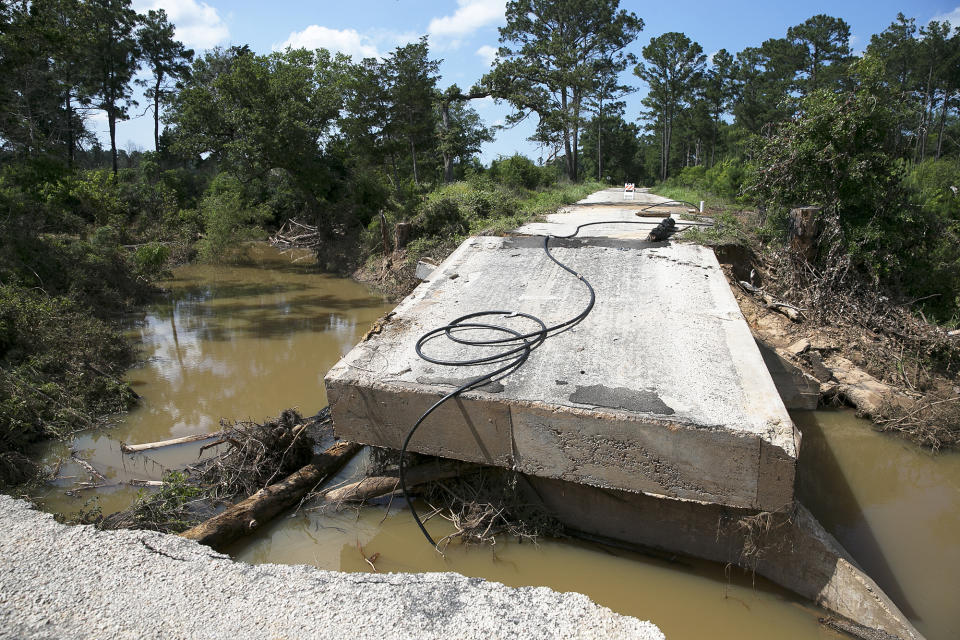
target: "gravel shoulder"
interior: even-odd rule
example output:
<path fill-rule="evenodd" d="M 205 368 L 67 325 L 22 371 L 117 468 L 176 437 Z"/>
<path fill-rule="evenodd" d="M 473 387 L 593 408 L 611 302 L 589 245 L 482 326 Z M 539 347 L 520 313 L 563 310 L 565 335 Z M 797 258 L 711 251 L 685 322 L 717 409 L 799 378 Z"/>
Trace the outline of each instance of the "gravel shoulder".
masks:
<path fill-rule="evenodd" d="M 631 638 L 661 640 L 665 637 L 654 624 L 614 613 L 577 593 L 560 593 L 544 587 L 515 588 L 452 573 L 402 574 L 355 574 L 326 571 L 307 566 L 247 565 L 183 538 L 144 531 L 100 531 L 88 526 L 62 526 L 49 515 L 32 509 L 25 502 L 0 494 L 0 638 L 381 638 L 390 636 L 424 638 Z"/>

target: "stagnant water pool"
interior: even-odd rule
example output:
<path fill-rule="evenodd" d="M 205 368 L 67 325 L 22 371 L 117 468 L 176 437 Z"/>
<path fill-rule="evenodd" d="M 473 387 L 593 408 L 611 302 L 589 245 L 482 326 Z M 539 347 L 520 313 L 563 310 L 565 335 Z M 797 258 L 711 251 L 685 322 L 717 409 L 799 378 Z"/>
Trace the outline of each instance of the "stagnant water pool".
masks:
<path fill-rule="evenodd" d="M 122 483 L 130 479 L 155 479 L 196 459 L 200 445 L 183 445 L 132 456 L 120 454 L 119 442 L 146 442 L 218 430 L 220 418 L 261 420 L 291 406 L 311 415 L 326 404 L 322 376 L 391 305 L 358 282 L 319 274 L 306 255 L 280 253 L 263 246 L 250 248 L 249 263 L 241 266 L 188 266 L 177 269 L 164 298 L 133 324 L 131 331 L 142 343 L 143 364 L 130 371 L 127 378 L 143 397 L 142 406 L 116 419 L 112 429 L 82 434 L 71 445 L 53 444 L 42 455 L 51 467 L 62 461 L 62 478 L 40 497 L 47 511 L 74 512 L 95 497 L 105 514 L 125 508 L 140 490 Z M 514 585 L 541 585 L 564 591 L 577 591 L 614 610 L 656 622 L 671 640 L 702 638 L 839 638 L 817 623 L 818 609 L 769 582 L 717 564 L 684 559 L 671 561 L 579 542 L 546 540 L 537 545 L 500 540 L 495 547 L 451 547 L 444 558 L 433 551 L 397 500 L 390 510 L 377 506 L 331 514 L 305 510 L 275 521 L 250 539 L 237 544 L 230 553 L 245 562 L 301 563 L 342 571 L 372 571 L 364 558 L 378 552 L 378 571 L 454 571 Z M 802 500 L 930 640 L 960 638 L 960 454 L 928 454 L 897 438 L 877 433 L 849 411 L 794 413 L 803 435 L 798 489 Z M 72 447 L 118 485 L 96 491 L 75 491 L 74 483 L 85 473 L 68 458 Z M 362 458 L 344 473 L 362 472 Z"/>

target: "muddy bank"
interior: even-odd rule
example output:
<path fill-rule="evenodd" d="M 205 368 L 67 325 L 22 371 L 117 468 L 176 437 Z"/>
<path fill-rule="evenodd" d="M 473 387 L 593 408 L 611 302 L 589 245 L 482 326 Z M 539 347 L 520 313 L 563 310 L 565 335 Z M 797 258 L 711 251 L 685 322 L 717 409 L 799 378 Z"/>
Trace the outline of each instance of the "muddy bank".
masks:
<path fill-rule="evenodd" d="M 960 339 L 897 306 L 874 294 L 817 291 L 818 295 L 831 297 L 829 312 L 784 302 L 791 293 L 770 294 L 792 277 L 776 271 L 798 267 L 780 254 L 776 265 L 745 246 L 714 247 L 731 288 L 758 344 L 767 351 L 768 367 L 785 369 L 785 375 L 793 377 L 793 388 L 781 394 L 790 408 L 811 410 L 820 407 L 851 406 L 880 429 L 899 433 L 921 446 L 932 450 L 956 448 L 960 443 L 960 387 L 955 372 L 960 354 Z M 831 319 L 836 313 L 831 307 L 848 305 L 848 317 Z M 866 296 L 874 308 L 864 312 L 866 303 L 859 296 Z M 809 303 L 810 293 L 793 295 Z M 767 277 L 767 287 L 751 285 Z"/>

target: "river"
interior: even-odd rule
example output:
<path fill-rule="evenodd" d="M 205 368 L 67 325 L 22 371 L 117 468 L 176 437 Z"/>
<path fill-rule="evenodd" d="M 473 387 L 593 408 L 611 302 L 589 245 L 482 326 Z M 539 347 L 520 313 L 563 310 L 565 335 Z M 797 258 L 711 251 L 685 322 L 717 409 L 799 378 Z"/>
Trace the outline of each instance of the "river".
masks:
<path fill-rule="evenodd" d="M 73 513 L 95 498 L 104 515 L 126 507 L 139 490 L 122 483 L 130 479 L 155 479 L 196 459 L 199 445 L 183 445 L 135 456 L 120 455 L 119 442 L 145 442 L 217 430 L 220 418 L 261 420 L 291 406 L 310 416 L 326 404 L 322 376 L 392 304 L 352 280 L 318 274 L 306 254 L 281 254 L 264 246 L 253 246 L 247 264 L 236 266 L 191 265 L 176 269 L 163 300 L 131 324 L 131 333 L 142 345 L 143 363 L 129 372 L 128 380 L 143 397 L 140 407 L 116 419 L 111 429 L 80 434 L 71 445 L 52 444 L 42 456 L 51 467 L 63 460 L 63 478 L 39 496 L 45 510 Z M 441 558 L 424 541 L 408 513 L 395 503 L 390 510 L 378 505 L 326 515 L 307 510 L 277 520 L 231 550 L 233 556 L 245 562 L 301 563 L 341 571 L 372 571 L 364 557 L 379 553 L 375 564 L 378 571 L 454 571 L 514 585 L 541 585 L 564 591 L 577 591 L 614 610 L 654 621 L 671 640 L 710 637 L 742 640 L 768 638 L 804 639 L 841 637 L 817 624 L 818 609 L 765 580 L 709 562 L 658 558 L 579 542 L 544 540 L 535 545 L 503 541 L 491 547 L 453 547 Z M 878 433 L 847 411 L 794 413 L 803 434 L 798 489 L 802 500 L 930 640 L 948 640 L 960 636 L 960 454 L 928 454 L 897 438 Z M 116 487 L 76 491 L 74 484 L 84 471 L 68 460 L 72 449 L 91 461 Z M 361 473 L 364 460 L 357 460 L 345 473 Z"/>

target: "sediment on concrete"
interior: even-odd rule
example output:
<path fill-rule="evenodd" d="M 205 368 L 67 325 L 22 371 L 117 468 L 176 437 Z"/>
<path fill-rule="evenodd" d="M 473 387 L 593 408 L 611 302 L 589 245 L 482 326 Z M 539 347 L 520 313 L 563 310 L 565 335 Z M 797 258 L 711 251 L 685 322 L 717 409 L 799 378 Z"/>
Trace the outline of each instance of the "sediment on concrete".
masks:
<path fill-rule="evenodd" d="M 597 304 L 583 323 L 546 341 L 518 371 L 481 390 L 465 393 L 433 414 L 410 443 L 412 451 L 515 469 L 524 473 L 614 489 L 749 508 L 775 510 L 791 503 L 799 438 L 712 251 L 697 245 L 654 243 L 633 239 L 593 237 L 551 241 L 552 254 L 588 279 L 596 290 Z M 337 434 L 353 441 L 397 449 L 421 413 L 448 391 L 488 370 L 481 367 L 449 368 L 420 360 L 413 347 L 421 334 L 466 313 L 490 309 L 531 313 L 550 325 L 576 315 L 588 301 L 582 282 L 561 270 L 544 255 L 542 237 L 476 237 L 467 240 L 402 303 L 380 333 L 357 346 L 326 375 L 327 391 Z M 456 342 L 435 341 L 425 346 L 437 358 L 477 357 Z M 532 330 L 532 323 L 522 318 L 496 318 L 522 332 Z"/>
<path fill-rule="evenodd" d="M 658 498 L 626 492 L 606 490 L 558 480 L 529 477 L 530 499 L 539 502 L 560 521 L 573 529 L 615 540 L 746 568 L 814 602 L 828 611 L 872 630 L 876 630 L 902 640 L 922 640 L 922 636 L 878 585 L 861 569 L 845 549 L 824 529 L 807 509 L 798 503 L 775 513 L 759 513 L 755 511 L 694 502 Z"/>
<path fill-rule="evenodd" d="M 663 634 L 651 623 L 613 613 L 577 593 L 559 593 L 544 587 L 511 588 L 495 583 L 448 573 L 412 574 L 354 574 L 325 571 L 305 566 L 245 565 L 187 539 L 146 531 L 99 531 L 89 526 L 64 526 L 23 502 L 0 494 L 0 638 L 226 638 L 428 638 L 633 638 L 663 640 Z"/>

